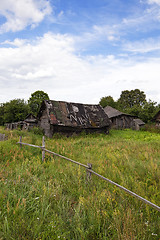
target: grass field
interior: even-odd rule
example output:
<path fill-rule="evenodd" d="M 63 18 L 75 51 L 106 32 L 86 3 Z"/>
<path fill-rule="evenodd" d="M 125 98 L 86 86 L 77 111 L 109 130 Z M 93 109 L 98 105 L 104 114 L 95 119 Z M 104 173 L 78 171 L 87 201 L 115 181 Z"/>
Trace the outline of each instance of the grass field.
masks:
<path fill-rule="evenodd" d="M 21 134 L 23 142 L 42 145 L 42 136 L 28 132 L 12 131 L 6 131 L 1 127 L 0 132 L 4 133 L 8 136 L 8 140 L 0 143 L 0 240 L 43 239 L 94 240 L 99 239 L 123 239 L 127 240 L 134 239 L 144 240 L 153 239 L 160 240 L 160 212 L 131 196 L 114 186 L 93 175 L 89 183 L 86 182 L 86 172 L 84 168 L 56 157 L 46 154 L 45 163 L 41 162 L 41 150 L 23 145 L 21 150 L 17 143 Z M 109 135 L 99 134 L 86 135 L 84 134 L 67 138 L 63 136 L 56 135 L 51 139 L 46 139 L 46 148 L 77 161 L 85 164 L 92 163 L 92 169 L 102 175 L 123 186 L 155 204 L 160 206 L 160 134 L 139 131 L 125 130 L 112 130 Z"/>

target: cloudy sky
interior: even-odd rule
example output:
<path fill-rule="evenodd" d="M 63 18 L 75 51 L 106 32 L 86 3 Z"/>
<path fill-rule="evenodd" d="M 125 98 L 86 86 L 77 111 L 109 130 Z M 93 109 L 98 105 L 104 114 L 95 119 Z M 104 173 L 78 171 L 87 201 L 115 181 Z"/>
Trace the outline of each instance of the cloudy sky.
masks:
<path fill-rule="evenodd" d="M 137 88 L 145 92 L 147 98 L 160 103 L 160 0 L 49 0 L 0 0 L 0 104 L 12 99 L 21 98 L 28 100 L 32 93 L 38 90 L 42 90 L 47 93 L 52 100 L 57 100 L 86 103 L 98 103 L 101 97 L 112 96 L 116 101 L 123 90 L 131 90 Z"/>

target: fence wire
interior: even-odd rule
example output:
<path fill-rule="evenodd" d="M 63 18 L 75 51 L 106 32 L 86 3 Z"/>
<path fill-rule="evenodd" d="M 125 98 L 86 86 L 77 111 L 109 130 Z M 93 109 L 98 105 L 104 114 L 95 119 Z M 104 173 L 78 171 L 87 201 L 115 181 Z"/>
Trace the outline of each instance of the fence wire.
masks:
<path fill-rule="evenodd" d="M 89 172 L 108 182 L 111 184 L 116 186 L 122 190 L 135 197 L 140 200 L 149 205 L 160 212 L 160 207 L 156 205 L 142 197 L 131 191 L 124 187 L 101 175 L 92 170 L 92 165 L 90 164 L 86 165 L 71 159 L 64 156 L 56 153 L 49 150 L 48 151 L 45 147 L 44 148 L 45 144 L 42 144 L 43 146 L 39 146 L 31 144 L 25 143 L 22 142 L 22 137 L 20 137 L 20 141 L 16 143 L 21 145 L 19 146 L 25 145 L 37 148 L 40 148 L 44 153 L 44 151 L 59 157 L 76 164 L 81 166 L 87 169 L 87 172 Z M 42 141 L 43 143 L 44 141 L 44 136 Z"/>

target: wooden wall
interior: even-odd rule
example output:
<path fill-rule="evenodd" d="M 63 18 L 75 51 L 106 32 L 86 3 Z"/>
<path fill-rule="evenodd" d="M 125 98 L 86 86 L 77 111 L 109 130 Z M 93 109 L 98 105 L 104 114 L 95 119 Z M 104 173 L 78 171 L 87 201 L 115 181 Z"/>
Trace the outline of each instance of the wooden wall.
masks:
<path fill-rule="evenodd" d="M 52 137 L 52 133 L 49 120 L 48 117 L 47 112 L 48 111 L 44 110 L 39 122 L 40 129 L 41 127 L 44 131 L 44 134 L 48 137 Z"/>
<path fill-rule="evenodd" d="M 122 115 L 115 117 L 111 119 L 112 124 L 112 128 L 118 129 L 133 128 L 133 117 L 132 117 L 125 115 Z"/>

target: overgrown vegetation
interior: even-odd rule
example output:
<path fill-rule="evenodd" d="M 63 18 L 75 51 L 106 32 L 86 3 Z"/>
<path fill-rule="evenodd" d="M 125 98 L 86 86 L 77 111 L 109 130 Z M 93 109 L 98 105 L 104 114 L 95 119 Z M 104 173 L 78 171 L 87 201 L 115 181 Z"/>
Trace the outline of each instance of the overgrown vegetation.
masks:
<path fill-rule="evenodd" d="M 160 104 L 157 104 L 157 102 L 151 100 L 147 101 L 146 98 L 146 96 L 144 92 L 139 90 L 140 89 L 136 89 L 134 90 L 128 90 L 122 91 L 120 96 L 118 100 L 116 101 L 110 96 L 103 97 L 101 98 L 99 103 L 102 107 L 106 107 L 108 105 L 121 111 L 125 113 L 127 113 L 137 117 L 141 119 L 146 123 L 152 122 L 153 118 L 155 115 L 160 109 Z"/>
<path fill-rule="evenodd" d="M 10 123 L 14 122 L 23 121 L 29 113 L 33 113 L 36 117 L 39 110 L 43 100 L 48 100 L 49 98 L 48 94 L 42 91 L 39 91 L 39 90 L 31 94 L 31 96 L 28 101 L 26 101 L 23 99 L 14 99 L 8 102 L 0 104 L 0 125 L 4 125 L 6 123 Z"/>
<path fill-rule="evenodd" d="M 92 239 L 114 239 L 138 239 L 142 240 L 151 239 L 159 240 L 159 223 L 160 213 L 154 209 L 106 182 L 93 175 L 89 184 L 86 183 L 86 173 L 85 169 L 59 158 L 46 154 L 46 159 L 44 163 L 41 162 L 41 150 L 25 146 L 21 148 L 16 144 L 21 134 L 24 142 L 41 145 L 42 136 L 33 134 L 32 132 L 6 131 L 1 128 L 0 132 L 4 133 L 8 136 L 8 140 L 0 143 L 0 239 L 13 240 L 32 239 L 79 239 Z M 114 181 L 145 198 L 159 206 L 160 200 L 160 135 L 143 131 L 138 132 L 130 130 L 116 131 L 112 130 L 109 135 L 99 134 L 86 135 L 84 134 L 68 138 L 56 135 L 51 139 L 46 139 L 46 148 L 85 164 L 89 163 L 93 163 L 93 170 Z"/>
<path fill-rule="evenodd" d="M 146 96 L 144 92 L 139 90 L 139 89 L 129 91 L 129 90 L 122 91 L 119 99 L 116 101 L 110 96 L 102 97 L 100 100 L 99 104 L 103 107 L 107 106 L 108 105 L 121 111 L 132 115 L 141 119 L 146 123 L 152 122 L 153 118 L 155 115 L 160 109 L 160 104 L 157 104 L 157 102 L 151 100 L 147 101 Z M 14 122 L 23 121 L 29 113 L 32 113 L 36 117 L 40 109 L 43 100 L 49 100 L 49 98 L 48 94 L 43 91 L 38 90 L 31 94 L 31 97 L 27 100 L 29 101 L 24 101 L 24 99 L 15 99 L 5 103 L 1 103 L 0 106 L 0 125 L 4 125 L 5 123 L 9 123 Z"/>

